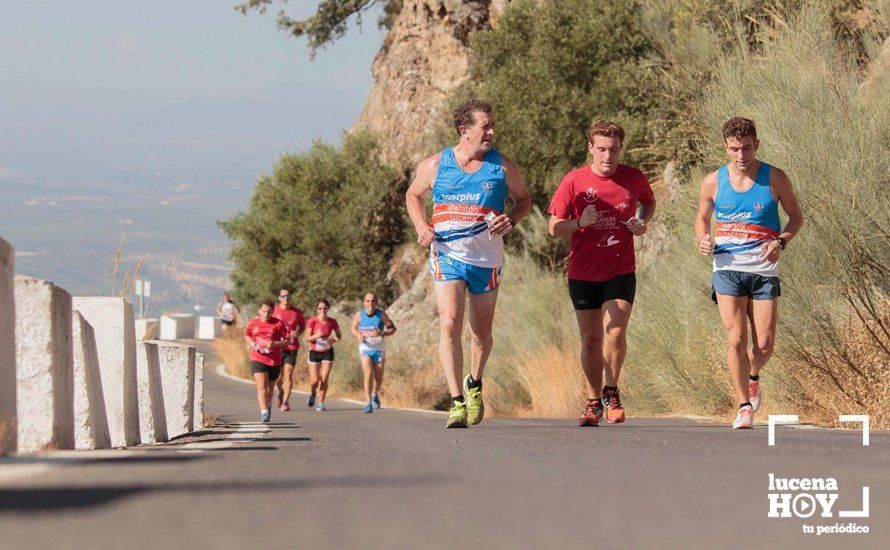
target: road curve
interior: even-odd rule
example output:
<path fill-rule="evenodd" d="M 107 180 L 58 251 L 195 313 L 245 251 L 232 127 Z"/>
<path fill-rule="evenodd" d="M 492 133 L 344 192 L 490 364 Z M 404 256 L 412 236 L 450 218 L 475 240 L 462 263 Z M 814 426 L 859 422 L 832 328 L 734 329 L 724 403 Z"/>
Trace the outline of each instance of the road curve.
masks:
<path fill-rule="evenodd" d="M 271 425 L 259 425 L 252 387 L 220 376 L 210 360 L 205 372 L 207 411 L 219 417 L 218 425 L 169 444 L 124 451 L 52 453 L 41 457 L 0 459 L 0 548 L 320 548 L 548 548 L 619 546 L 630 548 L 811 548 L 815 547 L 878 548 L 890 546 L 890 432 L 872 432 L 869 447 L 862 447 L 860 431 L 778 427 L 776 447 L 768 447 L 766 427 L 735 433 L 724 426 L 671 418 L 629 419 L 625 425 L 580 429 L 570 419 L 490 419 L 468 430 L 444 430 L 441 415 L 394 410 L 364 415 L 359 405 L 333 400 L 324 414 L 308 410 L 300 397 L 293 412 L 274 412 Z M 839 496 L 831 518 L 769 518 L 769 474 L 779 477 L 835 477 Z M 852 523 L 869 526 L 869 534 L 803 534 L 803 527 Z M 862 485 L 870 487 L 870 518 L 836 518 L 838 510 L 860 510 Z"/>

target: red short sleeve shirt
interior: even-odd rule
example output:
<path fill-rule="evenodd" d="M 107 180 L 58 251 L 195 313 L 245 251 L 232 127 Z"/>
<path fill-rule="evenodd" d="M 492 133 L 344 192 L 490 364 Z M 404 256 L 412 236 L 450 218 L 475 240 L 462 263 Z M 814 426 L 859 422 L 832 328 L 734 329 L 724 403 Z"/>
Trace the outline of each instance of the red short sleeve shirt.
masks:
<path fill-rule="evenodd" d="M 281 321 L 274 317 L 270 317 L 268 322 L 262 321 L 259 317 L 255 317 L 249 323 L 245 331 L 245 335 L 253 342 L 261 346 L 266 346 L 273 342 L 279 342 L 288 338 L 289 334 L 285 326 Z M 252 348 L 249 359 L 269 366 L 279 366 L 282 360 L 281 353 L 281 348 L 272 348 L 269 353 L 262 353 L 258 350 Z"/>
<path fill-rule="evenodd" d="M 588 205 L 593 205 L 598 215 L 593 224 L 571 234 L 568 276 L 571 279 L 600 282 L 608 280 L 616 276 L 636 272 L 633 234 L 621 223 L 635 216 L 638 204 L 651 204 L 654 200 L 653 192 L 645 175 L 638 169 L 621 164 L 611 177 L 603 177 L 595 174 L 589 164 L 566 174 L 551 200 L 547 213 L 563 219 L 577 219 Z"/>
<path fill-rule="evenodd" d="M 335 319 L 329 317 L 322 321 L 316 317 L 312 317 L 307 323 L 307 332 L 310 333 L 320 332 L 322 336 L 312 341 L 310 347 L 310 351 L 323 352 L 329 350 L 332 346 L 328 339 L 334 330 L 339 330 L 339 325 Z"/>
<path fill-rule="evenodd" d="M 300 328 L 305 326 L 305 320 L 302 312 L 299 308 L 291 307 L 286 309 L 281 307 L 280 305 L 276 305 L 272 315 L 282 321 L 287 329 L 289 345 L 284 349 L 288 351 L 294 351 L 299 349 L 299 340 L 296 338 L 290 339 L 290 332 L 294 331 L 299 332 Z"/>

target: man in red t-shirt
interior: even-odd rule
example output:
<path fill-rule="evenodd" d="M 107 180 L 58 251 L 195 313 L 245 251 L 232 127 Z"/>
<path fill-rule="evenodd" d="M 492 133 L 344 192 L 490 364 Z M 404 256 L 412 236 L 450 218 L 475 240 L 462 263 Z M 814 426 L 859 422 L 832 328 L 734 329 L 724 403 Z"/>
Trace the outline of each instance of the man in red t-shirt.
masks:
<path fill-rule="evenodd" d="M 548 211 L 550 215 L 549 230 L 552 236 L 571 236 L 568 276 L 568 285 L 581 335 L 581 363 L 587 382 L 588 398 L 584 412 L 579 422 L 581 426 L 596 426 L 602 418 L 604 406 L 606 419 L 610 424 L 623 422 L 625 417 L 617 386 L 621 368 L 626 352 L 626 329 L 630 316 L 636 287 L 634 237 L 644 235 L 655 210 L 655 198 L 646 177 L 639 169 L 618 163 L 625 133 L 621 127 L 611 122 L 599 120 L 592 123 L 588 131 L 588 148 L 593 158 L 593 163 L 568 173 L 563 179 L 552 199 Z"/>
<path fill-rule="evenodd" d="M 276 399 L 276 407 L 280 407 L 282 411 L 290 411 L 289 401 L 293 383 L 293 373 L 296 362 L 297 353 L 299 348 L 299 338 L 305 328 L 305 320 L 301 310 L 293 306 L 289 289 L 281 288 L 278 294 L 279 302 L 273 312 L 273 316 L 281 321 L 288 330 L 288 345 L 282 350 L 282 372 L 276 383 L 280 393 Z"/>
<path fill-rule="evenodd" d="M 250 351 L 250 366 L 257 388 L 257 397 L 261 412 L 261 422 L 269 422 L 271 417 L 271 404 L 275 381 L 281 372 L 281 349 L 287 347 L 289 334 L 284 324 L 272 315 L 274 305 L 271 300 L 264 300 L 258 310 L 259 316 L 252 319 L 245 330 L 244 336 Z"/>

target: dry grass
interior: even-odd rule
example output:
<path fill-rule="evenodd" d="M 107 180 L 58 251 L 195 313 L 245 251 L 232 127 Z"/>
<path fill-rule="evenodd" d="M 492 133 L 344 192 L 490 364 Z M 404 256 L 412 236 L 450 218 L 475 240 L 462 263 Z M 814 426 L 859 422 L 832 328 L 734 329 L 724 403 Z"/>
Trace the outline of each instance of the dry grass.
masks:
<path fill-rule="evenodd" d="M 509 416 L 545 418 L 566 418 L 578 416 L 580 405 L 586 394 L 585 385 L 577 351 L 551 346 L 533 350 L 518 350 L 512 355 L 516 381 L 523 387 L 530 397 L 530 406 L 512 411 Z M 500 391 L 496 391 L 491 400 L 498 403 Z M 496 381 L 494 386 L 500 389 Z"/>
<path fill-rule="evenodd" d="M 227 372 L 234 376 L 248 379 L 252 378 L 248 363 L 249 357 L 249 353 L 245 345 L 240 333 L 233 330 L 224 336 L 216 339 L 211 344 L 211 348 L 216 357 L 224 364 Z"/>
<path fill-rule="evenodd" d="M 7 437 L 14 432 L 16 424 L 14 419 L 4 418 L 0 420 L 0 443 L 5 442 Z M 2 445 L 0 445 L 0 456 L 3 456 L 4 454 Z"/>

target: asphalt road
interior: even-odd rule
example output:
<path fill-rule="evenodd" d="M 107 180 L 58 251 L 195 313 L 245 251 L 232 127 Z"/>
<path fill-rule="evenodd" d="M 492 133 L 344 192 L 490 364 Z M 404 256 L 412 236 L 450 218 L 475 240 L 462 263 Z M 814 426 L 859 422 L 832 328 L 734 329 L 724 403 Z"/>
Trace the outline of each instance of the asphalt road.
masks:
<path fill-rule="evenodd" d="M 735 432 L 724 426 L 679 419 L 642 419 L 631 416 L 625 425 L 581 429 L 570 419 L 489 420 L 467 430 L 445 430 L 442 415 L 394 410 L 363 415 L 360 405 L 329 400 L 327 413 L 309 411 L 301 397 L 292 413 L 273 412 L 272 424 L 259 425 L 252 386 L 219 376 L 211 362 L 205 376 L 208 412 L 220 417 L 216 426 L 168 444 L 123 451 L 59 452 L 37 457 L 0 459 L 0 548 L 191 548 L 285 548 L 329 550 L 344 548 L 593 548 L 613 545 L 629 548 L 890 548 L 890 432 L 871 432 L 869 447 L 862 447 L 860 431 L 779 427 L 774 448 L 767 445 L 767 427 Z M 779 477 L 835 477 L 839 496 L 830 518 L 769 518 L 769 473 Z M 868 534 L 804 534 L 803 527 L 852 523 L 870 528 Z M 870 518 L 838 518 L 838 510 L 861 510 L 863 485 L 870 488 Z"/>

